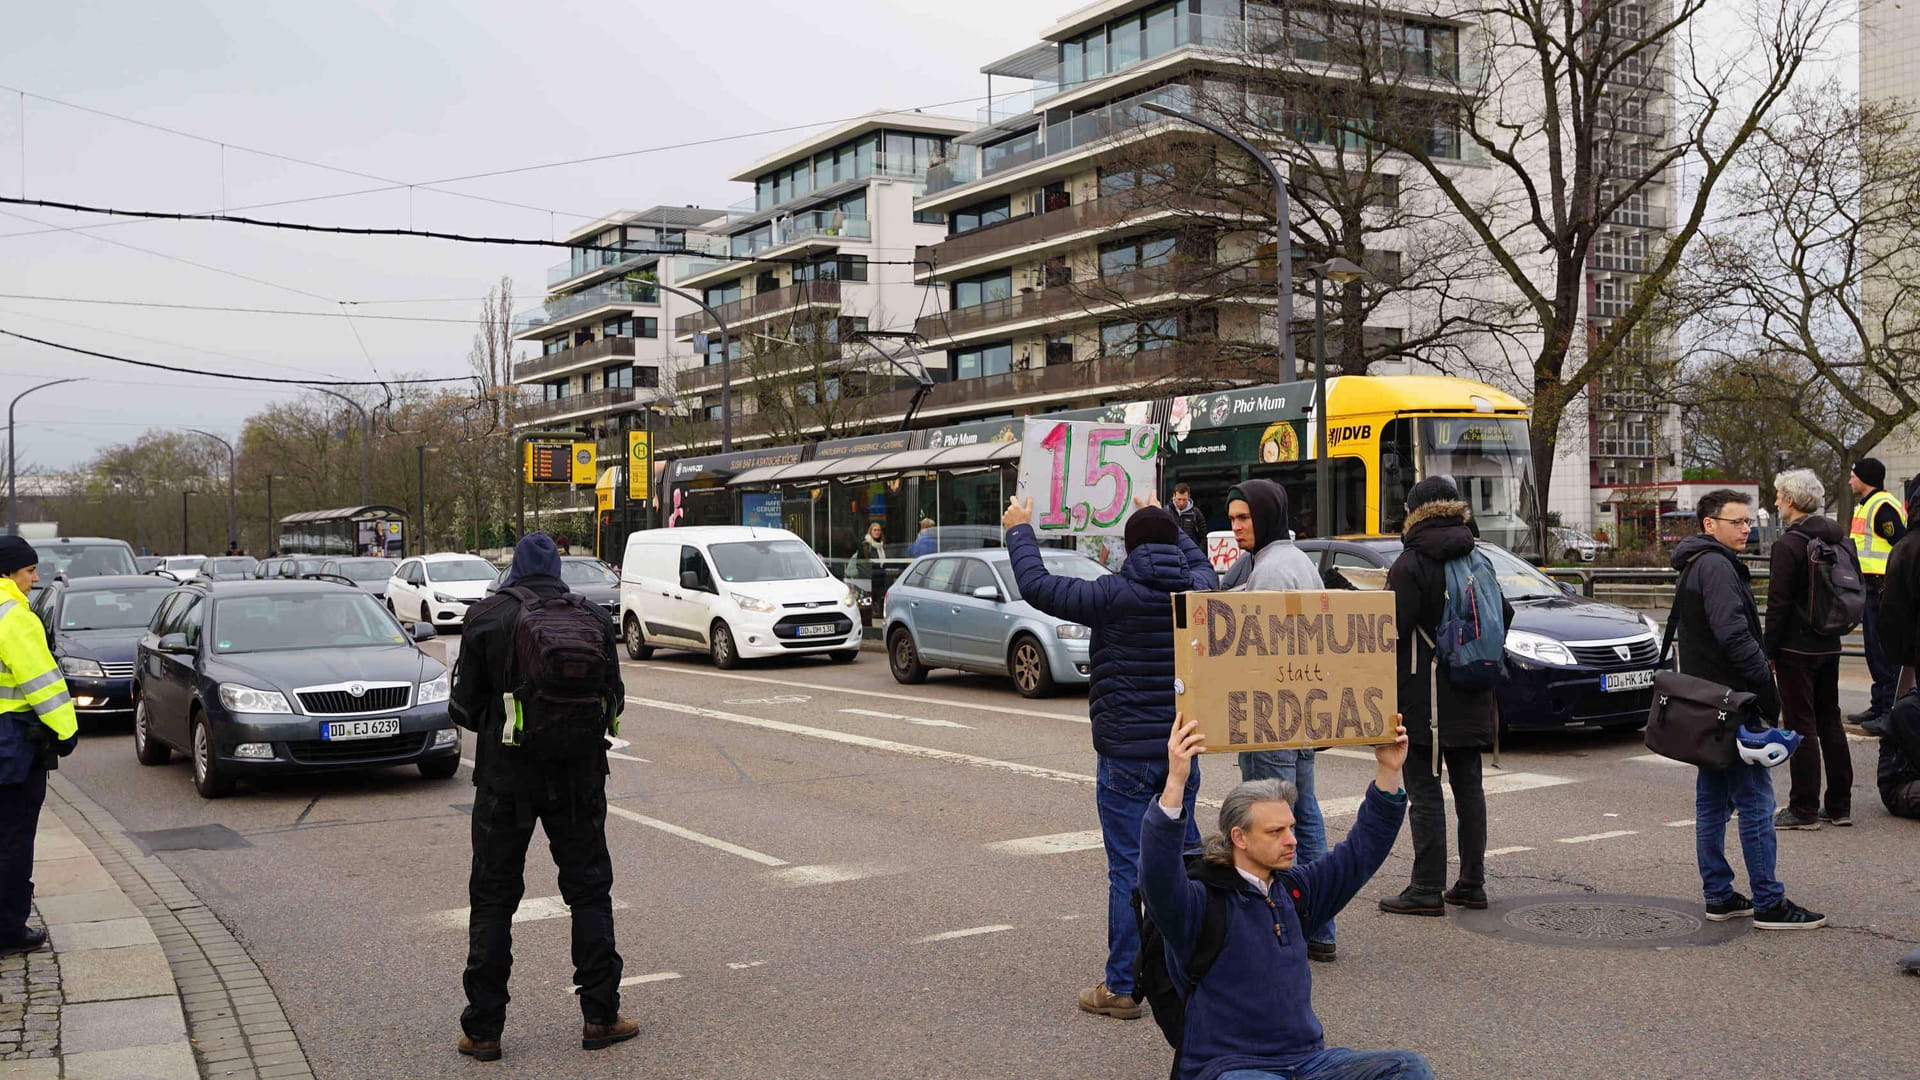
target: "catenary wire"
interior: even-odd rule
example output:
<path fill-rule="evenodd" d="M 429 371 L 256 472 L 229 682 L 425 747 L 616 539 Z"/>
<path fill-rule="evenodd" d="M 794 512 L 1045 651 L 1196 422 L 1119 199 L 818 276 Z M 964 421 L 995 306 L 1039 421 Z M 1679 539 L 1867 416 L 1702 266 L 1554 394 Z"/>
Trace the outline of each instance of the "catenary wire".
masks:
<path fill-rule="evenodd" d="M 177 365 L 135 359 L 64 344 L 1 328 L 1 335 L 68 352 L 146 368 L 219 379 L 298 386 L 376 386 L 463 383 L 473 382 L 473 376 L 427 378 L 408 378 L 365 380 L 323 379 L 316 378 L 298 379 L 208 371 Z"/>

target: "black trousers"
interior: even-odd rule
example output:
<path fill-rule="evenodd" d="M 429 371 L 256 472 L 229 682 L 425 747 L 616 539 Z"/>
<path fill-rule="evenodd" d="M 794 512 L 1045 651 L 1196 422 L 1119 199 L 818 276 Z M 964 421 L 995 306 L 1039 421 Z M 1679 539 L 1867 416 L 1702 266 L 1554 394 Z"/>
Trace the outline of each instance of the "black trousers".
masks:
<path fill-rule="evenodd" d="M 1788 807 L 1797 817 L 1812 818 L 1821 808 L 1821 784 L 1823 765 L 1826 779 L 1825 809 L 1830 817 L 1850 817 L 1854 770 L 1839 703 L 1839 656 L 1813 656 L 1783 652 L 1776 664 L 1776 677 L 1784 725 L 1804 738 L 1789 762 L 1790 788 Z"/>
<path fill-rule="evenodd" d="M 511 790 L 477 788 L 472 823 L 473 864 L 470 879 L 469 953 L 463 980 L 468 1003 L 460 1018 L 464 1032 L 474 1040 L 498 1040 L 504 1027 L 511 965 L 511 921 L 524 892 L 524 861 L 536 819 L 547 834 L 563 898 L 570 908 L 572 956 L 583 1018 L 589 1023 L 608 1024 L 617 1018 L 623 961 L 616 950 L 611 901 L 612 868 L 605 835 L 606 803 L 603 777 L 559 778 L 552 781 L 530 780 L 524 799 Z"/>
<path fill-rule="evenodd" d="M 1446 814 L 1440 778 L 1432 774 L 1432 746 L 1414 746 L 1403 767 L 1403 780 L 1409 800 L 1408 814 L 1414 850 L 1411 885 L 1417 892 L 1438 893 L 1446 888 L 1447 855 Z M 1471 747 L 1441 748 L 1442 768 L 1451 787 L 1458 824 L 1460 856 L 1459 881 L 1474 886 L 1484 885 L 1484 862 L 1487 839 L 1487 820 L 1480 749 Z"/>
<path fill-rule="evenodd" d="M 1891 748 L 1896 748 L 1908 763 L 1920 762 L 1920 710 L 1910 708 L 1904 703 L 1889 713 L 1888 734 L 1883 740 L 1881 755 L 1885 756 Z M 1900 817 L 1920 819 L 1920 780 L 1912 780 L 1891 789 L 1882 788 L 1882 800 L 1889 812 Z"/>
<path fill-rule="evenodd" d="M 33 894 L 32 876 L 37 825 L 46 791 L 46 771 L 33 767 L 24 783 L 14 785 L 0 785 L 0 945 L 15 942 L 25 933 Z"/>

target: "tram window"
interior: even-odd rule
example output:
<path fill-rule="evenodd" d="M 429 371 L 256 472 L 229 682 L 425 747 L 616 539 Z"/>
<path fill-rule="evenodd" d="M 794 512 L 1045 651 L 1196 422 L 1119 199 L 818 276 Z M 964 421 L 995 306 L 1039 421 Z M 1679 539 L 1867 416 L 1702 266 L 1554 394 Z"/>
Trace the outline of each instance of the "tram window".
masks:
<path fill-rule="evenodd" d="M 1316 466 L 1312 460 L 1273 465 L 1258 465 L 1250 470 L 1250 477 L 1273 480 L 1286 488 L 1289 507 L 1289 526 L 1299 539 L 1327 535 L 1354 535 L 1368 532 L 1365 520 L 1366 470 L 1363 462 L 1357 457 L 1335 457 L 1330 460 L 1331 503 L 1334 515 L 1331 532 L 1322 532 L 1316 520 L 1317 509 L 1315 492 Z"/>
<path fill-rule="evenodd" d="M 1408 419 L 1395 419 L 1384 426 L 1380 446 L 1380 533 L 1397 534 L 1401 532 L 1406 515 L 1405 502 L 1416 479 L 1413 440 L 1413 422 Z"/>
<path fill-rule="evenodd" d="M 1227 493 L 1242 479 L 1239 467 L 1180 470 L 1168 479 L 1169 483 L 1188 483 L 1193 503 L 1205 517 L 1208 531 L 1226 531 L 1230 529 L 1227 512 Z M 1164 498 L 1170 505 L 1172 489 L 1170 485 Z"/>

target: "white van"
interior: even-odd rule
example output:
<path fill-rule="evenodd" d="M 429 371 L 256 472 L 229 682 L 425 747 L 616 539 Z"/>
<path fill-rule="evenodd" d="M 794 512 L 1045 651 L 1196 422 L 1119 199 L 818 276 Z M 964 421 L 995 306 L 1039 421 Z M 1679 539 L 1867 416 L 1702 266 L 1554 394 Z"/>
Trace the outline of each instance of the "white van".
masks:
<path fill-rule="evenodd" d="M 806 543 L 788 530 L 737 526 L 713 526 L 648 530 L 631 534 L 625 550 L 620 588 L 620 625 L 628 656 L 645 660 L 656 647 L 708 651 L 719 668 L 735 668 L 745 659 L 824 652 L 837 662 L 850 662 L 859 656 L 862 633 L 855 591 L 833 576 Z"/>

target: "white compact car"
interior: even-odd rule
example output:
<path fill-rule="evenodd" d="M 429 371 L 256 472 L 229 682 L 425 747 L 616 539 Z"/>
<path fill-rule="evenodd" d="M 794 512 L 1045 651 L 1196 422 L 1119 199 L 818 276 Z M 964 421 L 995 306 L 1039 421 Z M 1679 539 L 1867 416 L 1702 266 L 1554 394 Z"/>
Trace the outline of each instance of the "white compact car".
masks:
<path fill-rule="evenodd" d="M 456 553 L 437 553 L 405 560 L 395 569 L 386 586 L 385 596 L 388 609 L 403 620 L 426 622 L 439 626 L 456 626 L 462 623 L 468 606 L 484 597 L 498 575 L 497 568 L 480 557 Z"/>
<path fill-rule="evenodd" d="M 787 530 L 737 526 L 715 526 L 650 530 L 630 535 L 623 560 L 620 593 L 620 626 L 629 657 L 646 660 L 656 647 L 708 651 L 719 668 L 735 668 L 742 660 L 792 654 L 825 653 L 839 663 L 858 658 L 862 633 L 855 591 L 831 573 L 805 542 Z"/>

